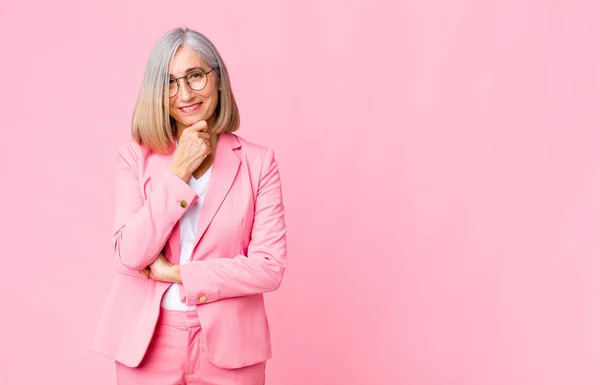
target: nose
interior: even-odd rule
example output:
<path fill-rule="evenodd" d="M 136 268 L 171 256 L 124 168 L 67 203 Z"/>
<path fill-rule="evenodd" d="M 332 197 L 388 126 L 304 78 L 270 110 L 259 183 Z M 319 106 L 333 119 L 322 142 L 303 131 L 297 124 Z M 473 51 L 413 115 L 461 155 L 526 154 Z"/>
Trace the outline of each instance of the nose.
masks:
<path fill-rule="evenodd" d="M 186 79 L 181 79 L 181 80 L 179 84 L 179 99 L 183 101 L 187 101 L 191 100 L 194 96 L 194 91 L 190 88 L 185 80 Z"/>

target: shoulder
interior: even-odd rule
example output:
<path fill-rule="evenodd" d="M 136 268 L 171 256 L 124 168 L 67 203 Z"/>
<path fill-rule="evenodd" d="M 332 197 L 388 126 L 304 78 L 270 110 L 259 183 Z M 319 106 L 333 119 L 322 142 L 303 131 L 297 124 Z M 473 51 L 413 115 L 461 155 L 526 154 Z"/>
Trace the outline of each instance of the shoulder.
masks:
<path fill-rule="evenodd" d="M 127 169 L 134 170 L 138 170 L 140 165 L 145 163 L 145 159 L 148 157 L 149 153 L 148 149 L 140 144 L 133 140 L 129 140 L 118 147 L 117 156 L 117 167 Z"/>
<path fill-rule="evenodd" d="M 130 166 L 134 165 L 139 164 L 141 160 L 147 157 L 149 152 L 147 148 L 133 140 L 128 141 L 120 144 L 117 151 L 117 158 L 119 163 L 124 163 Z"/>
<path fill-rule="evenodd" d="M 246 139 L 234 133 L 228 133 L 229 138 L 233 144 L 239 146 L 249 163 L 255 163 L 260 166 L 266 163 L 274 162 L 275 160 L 274 152 L 272 148 L 265 145 L 254 142 Z"/>

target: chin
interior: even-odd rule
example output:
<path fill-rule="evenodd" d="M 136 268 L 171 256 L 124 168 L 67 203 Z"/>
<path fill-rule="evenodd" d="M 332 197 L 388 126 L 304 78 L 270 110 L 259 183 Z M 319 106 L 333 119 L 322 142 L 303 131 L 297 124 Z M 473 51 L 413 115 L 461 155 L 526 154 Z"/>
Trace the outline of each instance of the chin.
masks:
<path fill-rule="evenodd" d="M 181 124 L 182 124 L 185 126 L 189 126 L 194 124 L 204 119 L 205 118 L 201 115 L 193 115 L 191 116 L 186 116 L 180 119 Z"/>

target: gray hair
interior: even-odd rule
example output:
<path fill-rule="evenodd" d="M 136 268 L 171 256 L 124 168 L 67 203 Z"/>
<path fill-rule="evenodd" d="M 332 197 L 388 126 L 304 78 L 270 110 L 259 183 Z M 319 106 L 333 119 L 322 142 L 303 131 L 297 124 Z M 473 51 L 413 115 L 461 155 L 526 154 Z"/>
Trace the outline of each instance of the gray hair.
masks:
<path fill-rule="evenodd" d="M 174 123 L 169 114 L 169 106 L 167 93 L 169 78 L 169 64 L 179 48 L 184 45 L 196 51 L 208 66 L 214 69 L 220 83 L 219 99 L 216 111 L 216 122 L 211 132 L 217 133 L 237 131 L 240 123 L 239 111 L 231 87 L 228 71 L 216 48 L 208 38 L 199 32 L 185 28 L 177 28 L 169 31 L 159 39 L 152 49 L 148 59 L 139 96 L 133 115 L 132 124 L 132 137 L 140 144 L 146 146 L 149 150 L 160 153 L 166 153 L 175 139 Z"/>

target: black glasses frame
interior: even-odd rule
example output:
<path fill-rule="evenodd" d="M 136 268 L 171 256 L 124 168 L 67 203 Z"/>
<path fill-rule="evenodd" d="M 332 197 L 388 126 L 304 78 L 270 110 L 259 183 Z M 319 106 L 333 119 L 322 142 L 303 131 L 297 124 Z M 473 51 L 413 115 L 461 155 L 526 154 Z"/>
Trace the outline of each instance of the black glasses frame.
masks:
<path fill-rule="evenodd" d="M 179 88 L 179 80 L 184 78 L 187 85 L 190 89 L 195 91 L 199 91 L 205 88 L 208 82 L 208 74 L 209 74 L 217 68 L 210 68 L 212 69 L 207 72 L 201 69 L 194 70 L 192 73 L 188 73 L 187 75 L 176 78 L 172 78 L 168 81 L 174 80 L 177 87 L 176 91 L 174 95 L 169 95 L 169 99 L 174 97 L 178 94 Z M 194 72 L 200 72 L 204 73 L 206 77 L 206 81 L 202 88 L 196 89 L 191 86 L 189 81 L 188 76 L 193 75 Z"/>

